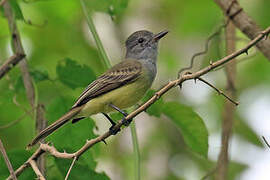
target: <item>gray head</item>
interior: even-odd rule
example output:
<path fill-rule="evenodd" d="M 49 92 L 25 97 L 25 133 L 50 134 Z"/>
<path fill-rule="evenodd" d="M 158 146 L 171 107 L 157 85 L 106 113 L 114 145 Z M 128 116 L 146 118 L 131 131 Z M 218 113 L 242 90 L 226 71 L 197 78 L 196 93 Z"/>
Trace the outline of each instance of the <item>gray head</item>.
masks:
<path fill-rule="evenodd" d="M 168 33 L 168 31 L 163 31 L 157 34 L 155 34 L 149 31 L 145 30 L 140 30 L 142 31 L 137 31 L 130 35 L 126 41 L 125 46 L 126 44 L 126 58 L 131 58 L 140 60 L 145 59 L 149 59 L 155 61 L 156 61 L 158 49 L 158 41 Z"/>

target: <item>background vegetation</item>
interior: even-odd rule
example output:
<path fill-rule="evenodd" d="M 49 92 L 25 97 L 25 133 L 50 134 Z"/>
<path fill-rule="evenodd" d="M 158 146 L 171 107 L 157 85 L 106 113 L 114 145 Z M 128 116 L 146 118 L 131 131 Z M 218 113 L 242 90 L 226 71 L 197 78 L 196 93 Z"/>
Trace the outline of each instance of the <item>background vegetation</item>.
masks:
<path fill-rule="evenodd" d="M 89 30 L 80 2 L 68 0 L 9 0 L 16 15 L 17 24 L 28 61 L 30 72 L 33 79 L 38 99 L 45 107 L 48 124 L 54 121 L 68 110 L 85 87 L 99 75 L 106 70 L 102 56 L 96 46 L 92 34 Z M 224 111 L 224 98 L 201 82 L 195 82 L 184 82 L 182 89 L 176 88 L 171 91 L 144 113 L 136 117 L 136 126 L 140 151 L 141 179 L 199 179 L 214 168 L 220 148 L 220 136 L 221 124 Z M 171 32 L 161 41 L 158 63 L 158 75 L 153 86 L 156 90 L 169 81 L 176 78 L 179 70 L 183 67 L 188 65 L 193 54 L 202 50 L 206 39 L 219 25 L 224 23 L 223 13 L 213 1 L 181 0 L 147 0 L 90 0 L 85 2 L 89 11 L 93 13 L 93 20 L 112 65 L 120 62 L 125 53 L 124 42 L 128 35 L 137 30 L 146 29 L 155 32 L 167 29 Z M 260 137 L 269 135 L 270 81 L 270 63 L 257 49 L 252 49 L 248 59 L 242 59 L 237 65 L 237 94 L 240 104 L 235 112 L 234 133 L 230 151 L 232 159 L 229 168 L 229 179 L 269 179 L 265 157 L 269 157 L 269 150 L 265 150 Z M 36 133 L 35 123 L 29 102 L 27 99 L 19 67 L 15 67 L 0 81 L 0 138 L 3 142 L 14 169 L 18 168 L 35 150 L 27 151 L 24 149 Z M 83 155 L 75 165 L 68 179 L 134 179 L 137 170 L 134 165 L 136 156 L 133 151 L 130 129 L 126 128 L 118 135 L 107 140 L 108 145 L 100 143 L 96 145 Z M 68 124 L 46 139 L 60 151 L 74 152 L 84 144 L 86 139 L 90 139 L 106 131 L 111 126 L 100 114 L 74 124 Z M 270 1 L 265 0 L 247 1 L 241 0 L 240 3 L 248 14 L 263 28 L 269 26 L 269 13 Z M 209 60 L 215 61 L 225 55 L 224 38 L 223 32 L 211 41 L 209 53 L 196 59 L 194 71 L 209 64 Z M 12 54 L 11 37 L 6 19 L 1 6 L 0 17 L 0 65 Z M 59 159 L 46 155 L 46 179 L 63 179 L 72 161 Z M 221 89 L 226 89 L 226 77 L 224 71 L 222 69 L 207 74 L 205 78 Z M 237 31 L 237 48 L 243 47 L 248 40 L 241 32 Z M 6 178 L 9 174 L 3 159 L 0 159 L 0 179 Z M 36 175 L 28 168 L 18 179 L 34 179 Z M 2 126 L 19 119 L 17 123 L 7 128 Z M 155 91 L 150 91 L 143 100 L 145 100 Z M 119 114 L 113 114 L 114 119 L 119 119 Z"/>

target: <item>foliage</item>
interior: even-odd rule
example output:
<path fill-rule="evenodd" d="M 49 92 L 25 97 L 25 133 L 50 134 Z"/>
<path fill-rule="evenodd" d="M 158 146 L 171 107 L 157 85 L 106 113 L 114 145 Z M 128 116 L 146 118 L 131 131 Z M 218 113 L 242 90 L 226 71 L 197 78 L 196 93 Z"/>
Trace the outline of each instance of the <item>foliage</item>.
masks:
<path fill-rule="evenodd" d="M 74 89 L 78 87 L 86 87 L 89 83 L 96 79 L 96 77 L 93 71 L 88 66 L 84 65 L 82 66 L 77 64 L 76 61 L 67 58 L 62 62 L 61 60 L 60 63 L 57 65 L 56 70 L 57 74 L 61 82 L 69 87 Z"/>
<path fill-rule="evenodd" d="M 198 153 L 207 158 L 208 150 L 208 133 L 203 121 L 200 116 L 197 115 L 192 109 L 192 108 L 182 105 L 176 102 L 169 102 L 164 105 L 163 110 L 163 111 L 167 117 L 168 116 L 180 129 L 184 139 L 188 146 L 194 151 Z"/>
<path fill-rule="evenodd" d="M 10 160 L 12 164 L 12 165 L 15 169 L 17 168 L 27 160 L 31 155 L 31 153 L 21 149 L 22 150 L 17 150 L 7 153 Z M 1 155 L 0 164 L 0 178 L 3 179 L 7 178 L 9 175 L 9 171 Z M 20 179 L 26 180 L 29 179 L 33 179 L 36 177 L 31 169 L 27 169 L 20 177 Z"/>
<path fill-rule="evenodd" d="M 30 74 L 37 88 L 39 101 L 45 105 L 46 117 L 49 125 L 69 110 L 80 93 L 105 70 L 101 61 L 98 51 L 89 34 L 79 1 L 71 1 L 59 0 L 52 1 L 30 0 L 7 0 L 11 3 L 26 54 Z M 220 144 L 208 145 L 208 138 L 220 133 L 224 103 L 224 98 L 208 91 L 203 95 L 204 89 L 197 88 L 197 84 L 191 85 L 184 83 L 182 90 L 175 88 L 157 101 L 147 109 L 145 113 L 136 117 L 136 124 L 139 140 L 141 160 L 141 179 L 189 179 L 187 174 L 195 174 L 195 179 L 199 179 L 216 165 L 216 161 L 212 160 L 214 150 L 220 149 Z M 167 37 L 161 40 L 158 64 L 158 74 L 153 86 L 153 90 L 149 90 L 141 102 L 146 102 L 163 84 L 176 77 L 180 68 L 189 63 L 190 57 L 204 48 L 205 39 L 222 23 L 222 13 L 213 1 L 179 0 L 166 1 L 96 0 L 85 1 L 88 9 L 94 14 L 93 19 L 100 37 L 113 64 L 120 62 L 119 48 L 124 48 L 124 40 L 132 32 L 139 29 L 148 29 L 155 32 L 165 29 L 170 31 Z M 0 129 L 0 137 L 3 141 L 14 169 L 18 168 L 30 156 L 33 150 L 29 152 L 24 149 L 35 133 L 35 122 L 32 115 L 24 112 L 31 109 L 26 97 L 21 74 L 17 64 L 5 77 L 0 80 L 0 127 L 22 117 L 22 119 L 9 128 Z M 112 178 L 117 179 L 134 179 L 133 157 L 131 147 L 131 139 L 128 134 L 129 128 L 123 128 L 119 134 L 107 140 L 108 146 L 101 143 L 94 146 L 77 161 L 71 172 L 69 179 L 84 179 L 103 180 Z M 251 90 L 255 90 L 260 97 L 258 87 L 269 89 L 270 75 L 270 65 L 263 55 L 259 54 L 254 57 L 241 61 L 237 65 L 237 91 L 240 102 L 241 113 L 237 110 L 234 121 L 234 132 L 240 140 L 253 145 L 257 148 L 262 148 L 263 144 L 255 130 L 264 125 L 264 122 L 259 122 L 257 127 L 251 126 L 249 117 L 242 115 L 248 113 L 250 104 L 242 103 L 244 94 Z M 107 130 L 109 126 L 107 121 L 100 117 L 93 116 L 80 121 L 74 124 L 69 123 L 47 138 L 60 151 L 74 152 L 84 144 L 86 139 L 90 139 Z M 207 54 L 198 58 L 195 62 L 195 68 L 205 67 L 210 61 L 215 61 L 225 54 L 223 30 L 219 36 L 214 38 L 210 43 Z M 4 15 L 3 7 L 0 7 L 0 65 L 12 54 L 10 45 L 11 37 L 6 19 Z M 72 161 L 47 156 L 47 179 L 63 179 Z M 244 2 L 239 2 L 262 27 L 268 26 L 269 13 L 267 9 L 269 2 L 260 0 L 251 6 Z M 233 157 L 229 167 L 229 180 L 238 179 L 242 173 L 249 170 L 247 164 L 238 162 Z M 224 73 L 220 70 L 208 74 L 210 79 L 221 89 L 225 89 L 226 83 Z M 5 179 L 9 174 L 2 157 L 0 163 L 0 179 Z M 30 168 L 21 174 L 20 179 L 34 179 L 36 176 Z M 173 167 L 172 159 L 176 155 L 185 166 Z M 111 118 L 116 121 L 122 118 L 121 113 L 110 113 Z M 237 48 L 242 46 L 246 41 L 240 40 L 237 44 Z M 242 33 L 236 32 L 240 39 L 246 38 Z M 203 101 L 195 100 L 198 96 L 203 97 Z M 256 97 L 249 97 L 251 102 L 256 101 Z M 247 152 L 242 152 L 245 156 L 249 156 Z M 177 169 L 177 173 L 173 169 Z"/>

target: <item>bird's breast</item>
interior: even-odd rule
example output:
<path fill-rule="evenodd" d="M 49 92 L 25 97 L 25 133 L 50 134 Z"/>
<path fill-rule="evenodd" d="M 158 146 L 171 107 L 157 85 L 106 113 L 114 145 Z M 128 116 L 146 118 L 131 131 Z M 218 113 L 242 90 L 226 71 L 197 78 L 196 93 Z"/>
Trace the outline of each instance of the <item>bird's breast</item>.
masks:
<path fill-rule="evenodd" d="M 109 112 L 113 111 L 113 109 L 108 105 L 111 103 L 121 109 L 125 109 L 134 105 L 140 100 L 141 100 L 147 91 L 151 86 L 153 81 L 153 78 L 149 76 L 148 71 L 148 70 L 143 69 L 143 70 L 141 74 L 134 82 L 128 83 L 118 88 L 106 93 L 91 100 L 85 105 L 80 114 L 84 116 L 88 116 L 102 112 L 108 113 Z"/>

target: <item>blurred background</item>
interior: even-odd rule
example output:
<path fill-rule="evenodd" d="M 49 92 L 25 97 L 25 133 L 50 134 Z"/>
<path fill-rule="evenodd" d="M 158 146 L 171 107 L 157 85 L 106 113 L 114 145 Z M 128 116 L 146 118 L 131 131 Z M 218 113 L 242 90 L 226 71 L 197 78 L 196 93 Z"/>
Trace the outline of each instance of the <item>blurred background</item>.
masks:
<path fill-rule="evenodd" d="M 65 0 L 11 0 L 16 13 L 18 27 L 27 57 L 30 71 L 35 83 L 38 99 L 45 107 L 47 120 L 49 124 L 54 121 L 69 109 L 86 86 L 99 75 L 105 71 L 93 38 L 88 26 L 79 1 Z M 160 42 L 158 62 L 158 73 L 152 88 L 156 90 L 169 81 L 175 79 L 179 70 L 184 67 L 189 65 L 192 55 L 203 50 L 207 37 L 217 30 L 220 25 L 224 24 L 224 17 L 222 11 L 213 1 L 181 0 L 88 0 L 87 4 L 88 8 L 94 10 L 93 19 L 99 35 L 112 64 L 120 62 L 125 53 L 125 39 L 135 31 L 145 29 L 156 33 L 166 29 L 171 32 Z M 221 146 L 221 125 L 225 99 L 209 87 L 201 82 L 185 81 L 182 89 L 174 88 L 162 97 L 164 102 L 176 101 L 191 108 L 201 117 L 208 131 L 208 158 L 191 150 L 184 141 L 180 128 L 164 114 L 155 112 L 142 113 L 135 118 L 140 151 L 141 169 L 141 179 L 171 180 L 178 179 L 194 180 L 199 179 L 214 168 Z M 236 82 L 237 98 L 240 103 L 236 111 L 232 139 L 229 150 L 231 162 L 229 168 L 229 179 L 251 180 L 255 179 L 266 180 L 270 179 L 269 170 L 270 149 L 266 147 L 261 137 L 265 136 L 270 141 L 270 62 L 257 49 L 252 48 L 248 55 L 242 55 L 237 58 L 237 77 Z M 30 112 L 31 108 L 26 96 L 19 67 L 15 66 L 0 82 L 0 137 L 4 144 L 14 168 L 16 168 L 26 160 L 34 150 L 26 151 L 25 147 L 35 135 L 35 122 Z M 90 172 L 100 178 L 117 180 L 134 179 L 134 160 L 132 140 L 129 128 L 125 128 L 118 135 L 107 140 L 108 146 L 100 142 L 83 155 L 76 165 L 72 179 L 90 179 L 82 175 L 85 171 Z M 110 125 L 103 116 L 97 115 L 80 122 L 74 125 L 68 124 L 48 138 L 56 147 L 60 151 L 74 152 L 85 143 L 86 139 L 92 138 L 107 131 Z M 257 23 L 263 29 L 269 26 L 270 15 L 269 10 L 270 0 L 240 0 L 239 2 L 244 9 Z M 225 56 L 224 31 L 210 42 L 208 53 L 197 58 L 193 71 L 197 70 L 209 64 L 210 60 L 215 61 Z M 0 26 L 0 65 L 13 54 L 7 21 L 1 7 Z M 71 161 L 56 159 L 46 155 L 47 179 L 63 179 Z M 226 77 L 223 69 L 210 72 L 203 77 L 222 90 L 226 89 Z M 237 29 L 237 49 L 241 48 L 250 40 Z M 8 172 L 2 158 L 0 163 L 0 179 L 7 178 Z M 30 168 L 21 175 L 19 179 L 33 179 L 35 176 Z M 11 126 L 5 127 L 8 123 L 19 120 Z M 161 102 L 155 108 L 160 108 Z M 76 175 L 76 171 L 81 173 Z"/>

